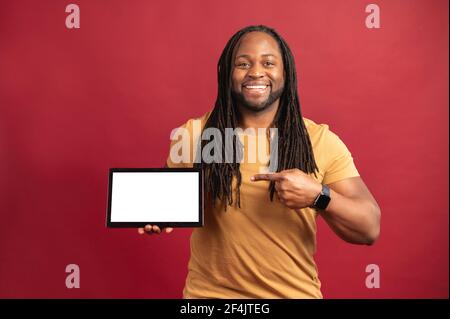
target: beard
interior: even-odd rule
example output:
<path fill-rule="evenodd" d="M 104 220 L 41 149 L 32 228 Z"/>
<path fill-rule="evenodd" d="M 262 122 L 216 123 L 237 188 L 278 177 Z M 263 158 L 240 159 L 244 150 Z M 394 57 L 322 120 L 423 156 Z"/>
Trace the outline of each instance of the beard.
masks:
<path fill-rule="evenodd" d="M 271 106 L 276 100 L 280 98 L 283 92 L 284 88 L 285 87 L 283 87 L 276 91 L 271 91 L 269 95 L 266 100 L 257 103 L 247 100 L 242 92 L 237 92 L 232 89 L 231 91 L 233 99 L 240 105 L 250 111 L 257 113 L 261 112 L 265 110 Z"/>

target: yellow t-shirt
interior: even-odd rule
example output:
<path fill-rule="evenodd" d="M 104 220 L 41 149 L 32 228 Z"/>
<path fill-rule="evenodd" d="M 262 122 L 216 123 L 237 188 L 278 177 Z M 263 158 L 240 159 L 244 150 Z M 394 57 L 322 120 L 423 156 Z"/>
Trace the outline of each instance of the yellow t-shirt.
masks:
<path fill-rule="evenodd" d="M 251 182 L 249 177 L 260 172 L 260 167 L 266 166 L 269 162 L 249 157 L 249 145 L 247 134 L 242 134 L 241 139 L 244 143 L 244 160 L 240 165 L 242 179 L 240 191 L 241 207 L 228 206 L 226 212 L 221 205 L 205 206 L 204 227 L 194 229 L 190 241 L 191 254 L 188 266 L 188 272 L 183 293 L 183 298 L 322 298 L 317 268 L 313 258 L 316 250 L 316 210 L 308 208 L 297 210 L 287 208 L 274 196 L 273 203 L 269 200 L 268 181 Z M 327 124 L 317 124 L 311 120 L 303 118 L 311 141 L 316 162 L 319 169 L 316 180 L 324 184 L 329 184 L 347 178 L 359 176 L 350 152 L 337 135 L 330 131 Z M 191 119 L 181 127 L 193 138 L 183 140 L 182 145 L 190 150 L 190 156 L 180 163 L 169 155 L 167 167 L 192 167 L 196 152 L 196 145 L 210 112 L 197 119 Z M 179 140 L 174 140 L 171 144 L 180 146 Z"/>

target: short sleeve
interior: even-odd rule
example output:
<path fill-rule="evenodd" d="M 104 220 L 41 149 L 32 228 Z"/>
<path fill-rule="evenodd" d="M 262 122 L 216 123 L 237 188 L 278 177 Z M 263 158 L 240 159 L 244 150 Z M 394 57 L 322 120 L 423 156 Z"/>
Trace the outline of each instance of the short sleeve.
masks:
<path fill-rule="evenodd" d="M 187 122 L 179 127 L 172 130 L 170 134 L 170 144 L 169 153 L 166 162 L 167 167 L 172 168 L 188 168 L 193 166 L 192 153 L 192 119 Z"/>
<path fill-rule="evenodd" d="M 327 130 L 325 136 L 324 147 L 324 151 L 326 154 L 326 166 L 322 183 L 325 184 L 329 184 L 348 178 L 360 176 L 358 171 L 354 163 L 352 155 L 344 143 L 336 134 L 329 130 Z"/>
<path fill-rule="evenodd" d="M 199 145 L 198 145 L 203 128 L 211 112 L 206 112 L 203 116 L 189 120 L 181 126 L 172 130 L 170 137 L 171 142 L 170 145 L 168 157 L 166 161 L 167 168 L 192 168 L 195 161 Z"/>

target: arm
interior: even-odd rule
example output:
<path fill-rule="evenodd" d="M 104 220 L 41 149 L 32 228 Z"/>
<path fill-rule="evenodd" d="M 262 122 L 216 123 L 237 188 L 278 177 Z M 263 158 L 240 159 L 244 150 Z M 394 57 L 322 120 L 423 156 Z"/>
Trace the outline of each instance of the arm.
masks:
<path fill-rule="evenodd" d="M 342 239 L 350 243 L 371 245 L 375 242 L 379 235 L 380 229 L 380 208 L 360 177 L 353 177 L 329 184 L 331 200 L 327 207 L 324 211 L 319 211 L 320 214 L 335 233 Z M 278 197 L 283 204 L 292 209 L 299 209 L 309 207 L 313 205 L 315 199 L 322 189 L 322 185 L 310 176 L 297 169 L 293 169 L 271 174 L 258 174 L 253 177 L 251 181 L 266 180 L 275 182 L 275 187 Z"/>
<path fill-rule="evenodd" d="M 361 178 L 359 177 L 352 177 L 328 185 L 330 189 L 330 194 L 331 200 L 326 209 L 318 212 L 330 227 L 340 238 L 350 243 L 371 245 L 378 239 L 380 231 L 380 224 L 381 212 L 379 206 Z"/>

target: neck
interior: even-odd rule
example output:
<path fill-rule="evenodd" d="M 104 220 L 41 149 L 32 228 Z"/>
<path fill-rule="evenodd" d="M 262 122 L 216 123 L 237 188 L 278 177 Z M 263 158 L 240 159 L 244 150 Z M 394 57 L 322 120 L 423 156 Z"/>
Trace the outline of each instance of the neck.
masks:
<path fill-rule="evenodd" d="M 238 104 L 239 116 L 238 120 L 239 126 L 243 129 L 252 128 L 256 129 L 261 128 L 269 128 L 273 121 L 279 106 L 279 99 L 271 105 L 265 109 L 259 112 L 252 111 Z"/>

